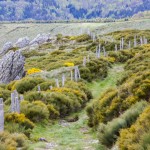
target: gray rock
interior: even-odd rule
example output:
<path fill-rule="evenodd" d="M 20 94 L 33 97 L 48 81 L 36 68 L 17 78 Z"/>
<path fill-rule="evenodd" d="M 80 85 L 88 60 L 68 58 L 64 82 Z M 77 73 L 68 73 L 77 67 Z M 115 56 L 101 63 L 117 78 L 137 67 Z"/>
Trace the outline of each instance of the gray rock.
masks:
<path fill-rule="evenodd" d="M 0 52 L 0 56 L 2 56 L 6 54 L 12 47 L 13 49 L 13 45 L 12 42 L 8 42 L 6 43 L 5 43 L 1 51 Z"/>
<path fill-rule="evenodd" d="M 10 51 L 0 59 L 0 83 L 9 83 L 9 82 L 23 77 L 25 73 L 24 68 L 25 59 L 22 55 L 20 51 L 19 50 L 15 52 L 11 51 Z"/>
<path fill-rule="evenodd" d="M 15 43 L 15 47 L 17 47 L 21 48 L 25 47 L 29 45 L 30 41 L 28 37 L 22 37 L 24 38 L 19 38 L 17 42 Z"/>
<path fill-rule="evenodd" d="M 49 41 L 50 35 L 51 34 L 46 34 L 42 33 L 44 34 L 39 34 L 36 36 L 37 37 L 33 39 L 30 43 L 30 45 L 32 45 L 36 44 L 40 45 L 48 41 Z"/>
<path fill-rule="evenodd" d="M 31 51 L 39 48 L 39 45 L 36 43 L 32 44 L 29 48 L 30 51 L 31 49 Z"/>

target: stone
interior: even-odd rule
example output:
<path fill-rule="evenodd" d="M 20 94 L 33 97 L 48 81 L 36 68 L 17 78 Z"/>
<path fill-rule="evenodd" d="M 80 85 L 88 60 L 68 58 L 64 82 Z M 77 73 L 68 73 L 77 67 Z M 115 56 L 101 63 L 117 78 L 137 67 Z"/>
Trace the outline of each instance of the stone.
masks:
<path fill-rule="evenodd" d="M 12 42 L 8 42 L 6 43 L 5 43 L 1 51 L 0 52 L 0 56 L 2 56 L 6 54 L 12 47 L 13 49 L 13 45 Z"/>
<path fill-rule="evenodd" d="M 32 45 L 36 44 L 40 45 L 44 43 L 49 41 L 50 35 L 51 34 L 46 34 L 42 33 L 44 34 L 38 34 L 30 43 L 30 45 Z"/>
<path fill-rule="evenodd" d="M 29 47 L 30 52 L 31 51 L 39 48 L 39 45 L 37 43 L 35 43 L 33 44 Z"/>
<path fill-rule="evenodd" d="M 15 47 L 22 48 L 23 48 L 29 45 L 30 41 L 28 37 L 22 37 L 24 38 L 19 38 L 17 42 L 15 43 Z"/>
<path fill-rule="evenodd" d="M 25 60 L 24 56 L 22 56 L 21 52 L 19 50 L 15 52 L 14 52 L 11 50 L 0 59 L 0 83 L 4 83 L 6 84 L 14 80 L 19 78 L 21 79 L 25 74 L 24 68 Z"/>

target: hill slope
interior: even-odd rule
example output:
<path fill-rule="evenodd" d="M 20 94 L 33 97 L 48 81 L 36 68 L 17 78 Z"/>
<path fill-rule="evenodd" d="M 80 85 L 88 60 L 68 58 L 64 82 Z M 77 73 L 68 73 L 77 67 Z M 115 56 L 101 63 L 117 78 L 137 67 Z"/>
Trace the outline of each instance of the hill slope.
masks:
<path fill-rule="evenodd" d="M 68 0 L 56 0 L 50 0 L 52 1 L 46 0 L 1 0 L 0 3 L 0 19 L 1 21 L 8 20 L 6 21 L 19 20 L 33 19 L 38 20 L 54 20 L 75 19 L 89 19 L 98 17 L 107 18 L 105 17 L 118 18 L 123 18 L 127 17 L 132 16 L 140 11 L 142 11 L 149 10 L 150 6 L 150 4 L 149 0 L 125 0 L 127 1 L 119 0 L 89 0 L 85 1 L 81 0 L 74 1 Z"/>

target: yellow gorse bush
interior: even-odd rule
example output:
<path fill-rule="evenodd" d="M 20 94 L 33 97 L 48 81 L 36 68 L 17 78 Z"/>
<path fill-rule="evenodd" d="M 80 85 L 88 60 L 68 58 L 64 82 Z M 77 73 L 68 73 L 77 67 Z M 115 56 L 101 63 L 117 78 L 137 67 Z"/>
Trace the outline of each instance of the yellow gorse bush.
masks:
<path fill-rule="evenodd" d="M 33 74 L 36 73 L 41 72 L 43 71 L 37 68 L 32 68 L 28 70 L 27 71 L 27 75 Z"/>
<path fill-rule="evenodd" d="M 74 65 L 74 63 L 68 62 L 64 64 L 65 66 L 69 67 L 73 67 Z"/>
<path fill-rule="evenodd" d="M 6 114 L 5 117 L 5 121 L 8 122 L 12 122 L 21 124 L 26 127 L 28 128 L 32 128 L 30 129 L 34 128 L 34 123 L 27 118 L 26 117 L 25 115 L 21 113 L 22 114 L 16 113 L 9 113 L 11 114 Z"/>
<path fill-rule="evenodd" d="M 82 96 L 82 93 L 80 91 L 71 89 L 69 88 L 53 88 L 51 91 L 55 92 L 64 93 L 64 92 L 69 93 L 73 93 L 79 96 Z"/>

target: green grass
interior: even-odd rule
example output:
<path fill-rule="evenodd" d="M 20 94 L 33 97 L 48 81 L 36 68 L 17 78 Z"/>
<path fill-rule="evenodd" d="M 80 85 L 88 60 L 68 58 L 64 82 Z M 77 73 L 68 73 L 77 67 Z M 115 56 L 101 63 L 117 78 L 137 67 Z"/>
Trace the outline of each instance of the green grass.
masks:
<path fill-rule="evenodd" d="M 52 148 L 52 149 L 57 150 L 65 150 L 69 149 L 76 150 L 81 150 L 85 149 L 92 150 L 105 150 L 102 146 L 97 143 L 97 136 L 95 132 L 87 126 L 87 117 L 85 109 L 84 110 L 79 113 L 78 112 L 79 119 L 77 122 L 71 123 L 67 123 L 67 126 L 63 126 L 58 122 L 60 121 L 55 122 L 55 124 L 43 125 L 40 124 L 36 126 L 31 135 L 32 142 L 33 141 L 37 141 L 40 137 L 44 137 L 49 143 L 53 143 L 57 146 Z M 108 77 L 103 80 L 98 80 L 88 84 L 88 86 L 92 92 L 94 97 L 94 98 L 98 98 L 104 91 L 111 87 L 115 87 L 116 85 L 117 80 L 122 76 L 123 69 L 123 65 L 115 65 L 109 70 Z M 31 143 L 30 146 L 29 150 L 33 150 L 36 148 L 42 148 L 46 147 L 47 143 L 38 142 L 34 142 L 36 143 Z"/>
<path fill-rule="evenodd" d="M 88 86 L 92 92 L 92 93 L 94 97 L 95 98 L 99 98 L 97 97 L 101 96 L 101 94 L 109 88 L 116 87 L 116 84 L 118 80 L 122 77 L 123 67 L 123 65 L 122 64 L 118 64 L 116 65 L 115 65 L 109 70 L 107 78 L 105 78 L 105 79 L 101 81 L 97 80 L 98 81 L 93 81 L 92 83 L 88 83 Z"/>
<path fill-rule="evenodd" d="M 60 123 L 59 121 L 54 123 L 54 125 L 45 126 L 38 124 L 40 125 L 37 125 L 32 134 L 31 137 L 32 140 L 36 140 L 40 138 L 40 137 L 44 137 L 50 143 L 55 143 L 56 145 L 57 146 L 53 148 L 56 149 L 61 150 L 65 149 L 70 148 L 74 150 L 81 150 L 86 147 L 88 147 L 92 150 L 96 149 L 97 143 L 96 144 L 94 143 L 97 139 L 97 138 L 94 132 L 88 127 L 87 126 L 87 118 L 85 110 L 84 110 L 78 114 L 80 118 L 77 122 L 71 123 L 67 123 L 67 125 L 65 126 L 61 124 Z M 33 144 L 33 142 L 30 147 L 30 150 L 33 150 L 33 147 L 43 148 L 43 144 L 40 143 L 42 142 L 38 142 L 38 145 L 37 143 Z"/>

